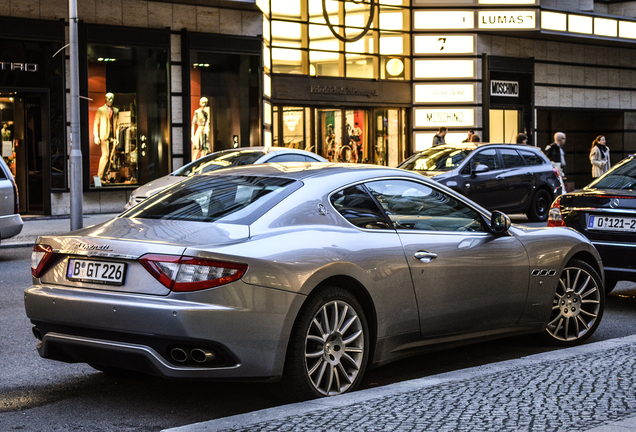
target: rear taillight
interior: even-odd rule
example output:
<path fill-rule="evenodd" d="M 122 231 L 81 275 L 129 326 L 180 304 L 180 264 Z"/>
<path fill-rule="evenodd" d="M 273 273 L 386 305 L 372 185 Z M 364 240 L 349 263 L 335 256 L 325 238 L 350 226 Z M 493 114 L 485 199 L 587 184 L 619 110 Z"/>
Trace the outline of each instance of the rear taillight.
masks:
<path fill-rule="evenodd" d="M 555 168 L 553 168 L 553 171 L 557 177 L 557 179 L 561 179 L 561 174 L 559 170 Z"/>
<path fill-rule="evenodd" d="M 33 277 L 40 278 L 45 271 L 48 263 L 54 254 L 53 250 L 50 246 L 41 244 L 35 244 L 32 249 L 31 264 L 31 270 Z"/>
<path fill-rule="evenodd" d="M 185 257 L 166 255 L 148 254 L 139 258 L 139 262 L 160 282 L 169 289 L 180 292 L 189 291 L 195 291 L 220 286 L 238 280 L 244 275 L 248 267 L 246 264 L 234 263 L 191 257 Z"/>
<path fill-rule="evenodd" d="M 561 196 L 558 196 L 554 201 L 550 209 L 548 218 L 547 227 L 565 227 L 566 225 L 563 219 L 560 208 L 560 204 Z"/>
<path fill-rule="evenodd" d="M 17 187 L 15 182 L 12 182 L 14 198 L 14 209 L 13 213 L 16 214 L 20 213 L 19 212 L 19 197 Z"/>

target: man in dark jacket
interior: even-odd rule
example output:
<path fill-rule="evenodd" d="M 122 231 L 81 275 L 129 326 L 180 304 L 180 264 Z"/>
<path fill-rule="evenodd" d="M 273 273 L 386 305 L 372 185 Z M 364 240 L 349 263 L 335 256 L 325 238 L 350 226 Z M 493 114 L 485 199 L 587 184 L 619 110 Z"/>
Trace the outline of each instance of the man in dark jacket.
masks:
<path fill-rule="evenodd" d="M 564 177 L 565 167 L 566 164 L 565 159 L 565 153 L 563 147 L 565 143 L 566 139 L 566 135 L 562 132 L 557 132 L 554 136 L 554 142 L 546 147 L 544 151 L 545 153 L 553 164 L 560 172 L 563 178 Z"/>
<path fill-rule="evenodd" d="M 440 127 L 438 133 L 434 135 L 433 140 L 432 146 L 436 146 L 438 145 L 445 144 L 445 136 L 447 132 L 447 128 L 445 127 Z"/>

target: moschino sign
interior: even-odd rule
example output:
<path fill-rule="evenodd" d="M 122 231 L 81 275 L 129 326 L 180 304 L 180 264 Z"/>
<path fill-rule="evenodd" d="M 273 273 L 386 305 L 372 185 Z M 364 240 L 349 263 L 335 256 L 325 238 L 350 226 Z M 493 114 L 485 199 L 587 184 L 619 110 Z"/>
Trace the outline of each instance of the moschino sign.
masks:
<path fill-rule="evenodd" d="M 498 81 L 492 80 L 490 83 L 490 96 L 509 97 L 519 97 L 519 83 L 515 81 Z"/>

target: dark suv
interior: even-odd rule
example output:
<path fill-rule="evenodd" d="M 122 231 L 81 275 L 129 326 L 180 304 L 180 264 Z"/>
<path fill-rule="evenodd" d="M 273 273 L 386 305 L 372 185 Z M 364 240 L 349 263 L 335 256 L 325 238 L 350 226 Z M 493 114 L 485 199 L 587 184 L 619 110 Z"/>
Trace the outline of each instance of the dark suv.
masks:
<path fill-rule="evenodd" d="M 398 168 L 419 172 L 457 191 L 486 208 L 490 210 L 498 210 L 510 213 L 525 213 L 531 221 L 547 221 L 551 203 L 555 198 L 563 193 L 563 183 L 559 173 L 539 148 L 520 144 L 463 143 L 442 145 L 430 148 L 414 155 L 398 166 Z"/>

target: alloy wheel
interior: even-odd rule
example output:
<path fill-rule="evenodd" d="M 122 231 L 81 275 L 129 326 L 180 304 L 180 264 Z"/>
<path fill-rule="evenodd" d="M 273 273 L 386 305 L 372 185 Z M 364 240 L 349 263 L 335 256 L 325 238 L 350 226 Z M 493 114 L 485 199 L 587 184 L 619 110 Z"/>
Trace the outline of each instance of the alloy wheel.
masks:
<path fill-rule="evenodd" d="M 559 341 L 572 343 L 588 337 L 590 333 L 595 330 L 597 322 L 602 315 L 602 298 L 603 294 L 595 277 L 585 269 L 577 266 L 573 266 L 564 268 L 553 301 L 551 317 L 546 330 L 553 338 Z"/>
<path fill-rule="evenodd" d="M 356 311 L 346 302 L 339 300 L 333 300 L 323 305 L 314 316 L 308 330 L 305 341 L 305 365 L 307 374 L 315 390 L 326 397 L 346 392 L 355 381 L 360 372 L 365 353 L 365 346 L 363 325 Z"/>

